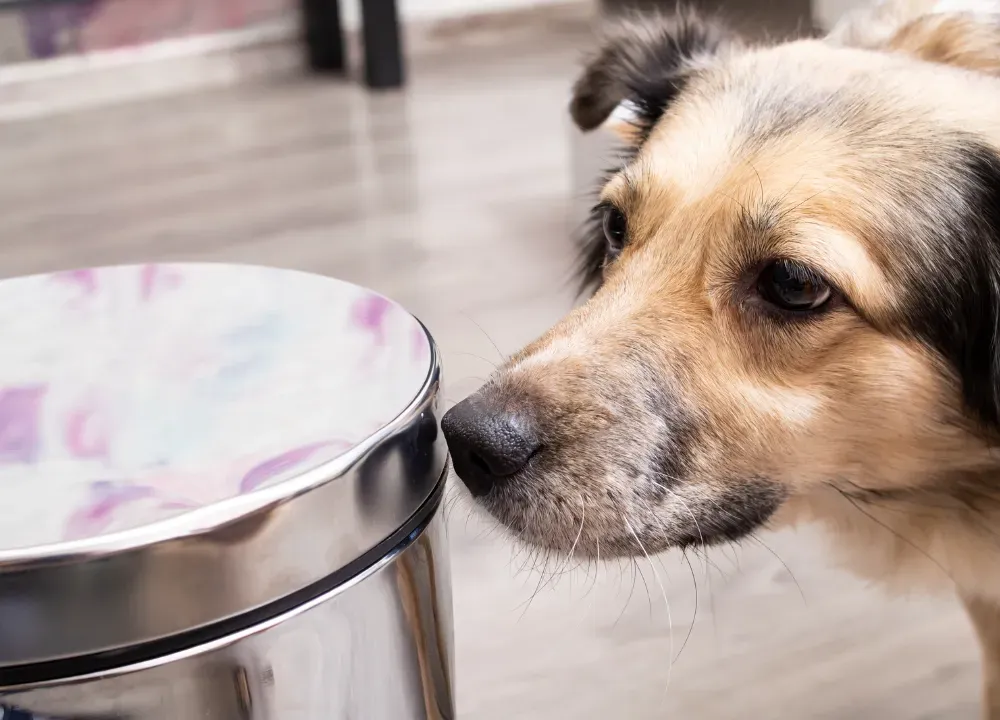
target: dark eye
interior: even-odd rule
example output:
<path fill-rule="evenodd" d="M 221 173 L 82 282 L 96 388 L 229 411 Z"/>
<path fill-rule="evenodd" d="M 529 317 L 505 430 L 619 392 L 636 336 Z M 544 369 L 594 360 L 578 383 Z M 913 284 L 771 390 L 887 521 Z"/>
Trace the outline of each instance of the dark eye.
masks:
<path fill-rule="evenodd" d="M 784 310 L 793 311 L 807 311 L 819 309 L 832 297 L 832 289 L 818 274 L 799 264 L 788 260 L 779 260 L 767 266 L 759 276 L 757 286 L 758 292 L 763 299 Z"/>
<path fill-rule="evenodd" d="M 608 206 L 604 209 L 603 222 L 603 230 L 607 245 L 607 251 L 610 256 L 614 256 L 618 254 L 624 246 L 627 234 L 627 223 L 624 214 L 619 210 L 613 206 Z"/>

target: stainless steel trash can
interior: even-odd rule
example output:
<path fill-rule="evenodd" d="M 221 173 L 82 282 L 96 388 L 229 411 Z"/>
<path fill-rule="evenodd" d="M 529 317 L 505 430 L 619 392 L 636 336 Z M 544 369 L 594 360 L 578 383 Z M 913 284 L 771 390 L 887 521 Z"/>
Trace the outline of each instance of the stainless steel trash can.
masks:
<path fill-rule="evenodd" d="M 363 288 L 305 273 L 244 266 L 180 264 L 100 268 L 0 281 L 0 535 L 0 717 L 66 720 L 334 720 L 433 719 L 454 717 L 451 603 L 447 555 L 439 509 L 447 454 L 438 427 L 439 362 L 434 343 L 421 324 L 397 305 Z"/>

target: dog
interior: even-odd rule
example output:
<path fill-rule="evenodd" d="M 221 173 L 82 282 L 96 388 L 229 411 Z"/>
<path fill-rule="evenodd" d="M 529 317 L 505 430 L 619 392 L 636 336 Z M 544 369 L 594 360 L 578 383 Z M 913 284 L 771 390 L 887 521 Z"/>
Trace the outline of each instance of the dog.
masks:
<path fill-rule="evenodd" d="M 683 9 L 673 16 L 643 15 L 615 24 L 575 85 L 569 113 L 582 130 L 614 129 L 625 146 L 619 167 L 607 175 L 585 236 L 582 272 L 588 299 L 537 340 L 507 359 L 482 388 L 447 412 L 441 422 L 456 473 L 482 506 L 517 537 L 555 552 L 604 558 L 731 542 L 759 529 L 809 521 L 828 528 L 834 549 L 858 574 L 908 588 L 955 591 L 983 641 L 985 718 L 1000 718 L 1000 7 L 893 0 L 848 16 L 830 35 L 767 45 L 746 44 L 720 22 Z"/>

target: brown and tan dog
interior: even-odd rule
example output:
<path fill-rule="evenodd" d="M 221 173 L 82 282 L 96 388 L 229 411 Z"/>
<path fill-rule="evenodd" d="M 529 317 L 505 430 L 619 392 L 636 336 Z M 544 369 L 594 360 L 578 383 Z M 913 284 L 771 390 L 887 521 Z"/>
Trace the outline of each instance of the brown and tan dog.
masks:
<path fill-rule="evenodd" d="M 910 586 L 955 588 L 984 640 L 987 718 L 1000 719 L 1000 83 L 1000 16 L 904 0 L 851 16 L 828 38 L 748 47 L 718 24 L 692 15 L 635 18 L 614 30 L 576 85 L 571 114 L 584 130 L 612 124 L 630 149 L 601 192 L 585 257 L 590 300 L 504 364 L 480 391 L 447 413 L 443 426 L 457 473 L 484 507 L 523 540 L 560 552 L 604 557 L 731 541 L 766 526 L 810 520 L 824 524 L 851 567 L 867 576 Z"/>

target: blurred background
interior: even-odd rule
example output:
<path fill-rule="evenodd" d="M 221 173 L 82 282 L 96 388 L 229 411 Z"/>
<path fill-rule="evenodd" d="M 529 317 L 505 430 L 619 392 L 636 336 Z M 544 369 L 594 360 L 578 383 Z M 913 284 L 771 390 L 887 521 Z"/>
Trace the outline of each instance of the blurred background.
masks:
<path fill-rule="evenodd" d="M 500 357 L 536 336 L 572 306 L 572 235 L 608 153 L 607 139 L 576 134 L 565 113 L 571 82 L 601 16 L 621 9 L 619 1 L 407 0 L 398 7 L 404 77 L 401 87 L 375 92 L 364 83 L 363 16 L 355 2 L 341 8 L 347 74 L 307 72 L 299 0 L 83 0 L 61 3 L 0 0 L 0 274 L 7 276 L 85 265 L 155 260 L 237 261 L 304 269 L 371 286 L 404 304 L 430 327 L 444 351 L 449 404 L 476 388 Z M 654 718 L 975 718 L 978 700 L 977 649 L 963 616 L 953 601 L 887 597 L 833 567 L 820 536 L 810 529 L 774 534 L 704 556 L 669 554 L 650 562 L 583 568 L 539 565 L 534 557 L 516 550 L 458 494 L 448 507 L 454 571 L 460 717 L 464 720 Z M 751 36 L 780 38 L 825 29 L 851 3 L 835 0 L 734 0 L 720 8 Z"/>

